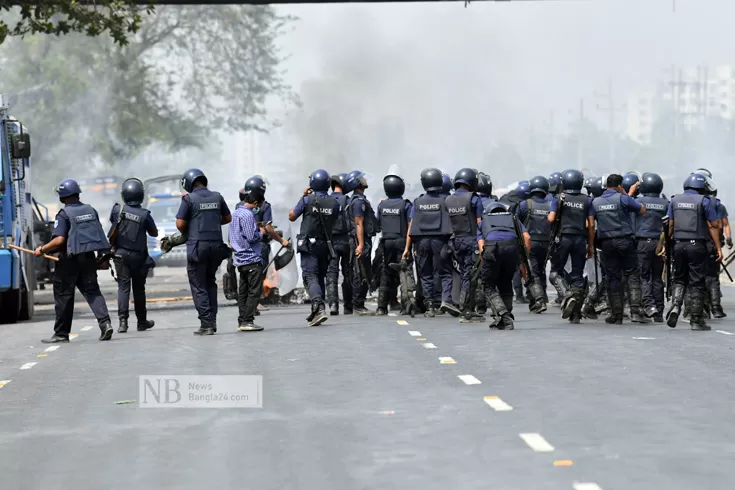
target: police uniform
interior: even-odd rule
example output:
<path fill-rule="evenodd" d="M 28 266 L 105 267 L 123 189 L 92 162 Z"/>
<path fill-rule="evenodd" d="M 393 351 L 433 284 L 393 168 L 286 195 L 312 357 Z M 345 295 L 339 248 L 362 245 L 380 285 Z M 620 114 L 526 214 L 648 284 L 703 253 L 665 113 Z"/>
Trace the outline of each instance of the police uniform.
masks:
<path fill-rule="evenodd" d="M 222 218 L 231 215 L 230 211 L 222 195 L 205 187 L 197 187 L 183 197 L 176 218 L 187 221 L 188 225 L 187 256 L 187 273 L 195 307 L 197 311 L 201 326 L 199 333 L 209 329 L 216 331 L 216 319 L 218 310 L 216 274 L 219 267 L 232 251 L 224 244 L 222 234 Z"/>
<path fill-rule="evenodd" d="M 543 303 L 549 303 L 546 294 L 547 281 L 546 270 L 546 261 L 548 255 L 551 231 L 551 225 L 548 220 L 552 200 L 551 196 L 542 197 L 537 191 L 532 197 L 520 203 L 517 210 L 517 216 L 524 225 L 531 238 L 532 242 L 529 258 L 531 273 L 543 292 Z M 541 304 L 531 304 L 532 311 L 540 312 Z"/>
<path fill-rule="evenodd" d="M 115 239 L 115 251 L 114 262 L 117 273 L 118 289 L 118 317 L 120 321 L 120 332 L 124 333 L 127 329 L 127 323 L 129 316 L 129 300 L 132 287 L 138 330 L 145 330 L 153 326 L 153 322 L 147 319 L 146 298 L 145 289 L 147 274 L 153 264 L 148 254 L 147 241 L 147 234 L 156 235 L 158 230 L 154 221 L 149 211 L 139 205 L 124 204 L 121 216 L 119 204 L 115 204 L 110 213 L 111 232 L 117 228 Z"/>
<path fill-rule="evenodd" d="M 354 228 L 354 222 L 350 219 L 349 210 L 349 197 L 340 192 L 334 191 L 330 196 L 336 199 L 338 204 L 338 210 L 332 232 L 332 241 L 334 250 L 337 257 L 331 259 L 328 268 L 326 279 L 326 291 L 327 301 L 330 306 L 330 314 L 336 315 L 339 311 L 338 279 L 341 265 L 343 278 L 341 290 L 343 301 L 344 314 L 348 315 L 353 313 L 353 272 L 352 268 L 354 253 L 351 243 L 351 234 Z"/>
<path fill-rule="evenodd" d="M 362 277 L 361 270 L 366 271 L 371 270 L 372 240 L 379 230 L 374 210 L 364 194 L 353 192 L 349 202 L 349 212 L 353 222 L 356 217 L 363 217 L 363 250 L 360 256 L 354 258 L 353 279 L 353 307 L 360 312 L 366 312 L 365 303 L 369 288 L 369 277 Z M 355 225 L 352 232 L 356 234 L 354 240 L 355 246 L 359 243 L 356 236 L 357 230 Z"/>
<path fill-rule="evenodd" d="M 268 201 L 264 201 L 262 206 L 254 215 L 256 222 L 260 223 L 273 222 L 272 207 Z M 264 265 L 267 265 L 270 261 L 270 255 L 271 249 L 270 245 L 272 241 L 270 234 L 266 233 L 262 240 L 261 255 Z"/>
<path fill-rule="evenodd" d="M 709 253 L 708 268 L 706 280 L 706 285 L 707 291 L 705 305 L 705 311 L 712 314 L 713 318 L 723 318 L 726 316 L 721 305 L 721 287 L 719 278 L 720 274 L 720 263 L 716 259 L 716 248 L 713 241 L 708 239 L 708 249 Z M 713 196 L 710 200 L 714 207 L 718 218 L 721 222 L 729 216 L 724 204 L 721 203 L 720 199 Z M 724 228 L 724 222 L 718 231 L 721 248 L 725 245 Z"/>
<path fill-rule="evenodd" d="M 297 217 L 303 215 L 300 232 L 297 238 L 297 249 L 301 257 L 302 279 L 311 300 L 311 314 L 307 319 L 310 323 L 316 315 L 324 310 L 324 304 L 325 280 L 331 259 L 327 239 L 331 239 L 332 231 L 339 213 L 339 205 L 336 198 L 328 195 L 325 191 L 314 191 L 313 194 L 302 198 L 292 210 Z"/>
<path fill-rule="evenodd" d="M 635 231 L 631 222 L 630 216 L 632 212 L 639 212 L 642 208 L 641 204 L 631 197 L 607 188 L 600 197 L 594 199 L 592 212 L 597 222 L 597 235 L 600 242 L 607 281 L 608 297 L 611 313 L 606 322 L 612 324 L 622 324 L 624 304 L 623 289 L 623 275 L 627 278 L 630 294 L 631 320 L 640 323 L 646 323 L 642 309 L 642 294 L 638 260 L 634 239 Z"/>
<path fill-rule="evenodd" d="M 406 240 L 412 207 L 411 202 L 401 197 L 384 199 L 378 204 L 377 217 L 381 231 L 381 243 L 383 250 L 383 264 L 379 287 L 378 310 L 387 308 L 390 297 L 397 296 L 397 287 L 400 281 L 397 271 L 387 265 L 394 263 L 399 263 L 406 244 Z M 402 304 L 402 312 L 405 312 L 408 305 Z M 406 297 L 407 291 L 402 293 Z"/>
<path fill-rule="evenodd" d="M 53 277 L 53 286 L 56 318 L 54 326 L 55 337 L 69 338 L 74 310 L 75 287 L 79 289 L 92 310 L 102 332 L 101 340 L 108 340 L 113 332 L 106 302 L 100 290 L 97 275 L 97 252 L 107 252 L 110 246 L 99 219 L 97 211 L 89 204 L 77 202 L 67 204 L 56 215 L 55 227 L 52 233 L 53 237 L 62 236 L 66 238 L 66 251 L 59 256 L 60 260 L 55 266 Z M 103 338 L 108 331 L 109 335 Z"/>
<path fill-rule="evenodd" d="M 434 277 L 433 282 L 434 286 L 432 300 L 433 298 L 433 306 L 436 315 L 443 315 L 445 312 L 441 309 L 441 305 L 443 302 L 444 278 L 443 274 L 438 269 L 434 271 Z M 454 276 L 455 270 L 453 264 L 451 263 L 452 259 L 449 253 L 448 245 L 442 251 L 441 261 L 449 262 L 448 264 L 450 276 L 452 280 L 452 287 L 450 290 L 450 302 L 452 299 L 452 293 L 454 282 Z M 446 182 L 444 182 L 444 188 L 439 194 L 440 197 L 445 198 L 450 196 L 451 192 L 448 190 Z"/>
<path fill-rule="evenodd" d="M 523 236 L 519 238 L 516 234 L 513 215 L 510 211 L 490 212 L 491 207 L 487 207 L 484 212 L 477 236 L 478 241 L 484 239 L 482 274 L 486 300 L 486 304 L 492 309 L 495 320 L 489 327 L 501 329 L 513 329 L 513 277 L 520 264 L 520 253 L 518 239 L 523 240 Z M 519 222 L 520 231 L 525 233 L 525 228 Z"/>
<path fill-rule="evenodd" d="M 482 280 L 482 272 L 477 280 L 475 300 L 476 312 L 481 315 L 485 314 L 487 310 L 487 306 L 485 297 L 483 281 Z M 494 202 L 498 202 L 497 196 L 479 194 L 480 196 L 483 213 L 489 203 Z"/>
<path fill-rule="evenodd" d="M 666 215 L 669 204 L 668 199 L 655 195 L 644 195 L 635 199 L 646 208 L 646 214 L 635 217 L 635 232 L 637 243 L 637 250 L 641 281 L 644 311 L 647 317 L 653 317 L 662 316 L 657 320 L 662 321 L 665 304 L 664 299 L 664 284 L 662 278 L 664 267 L 664 258 L 656 254 L 661 234 L 664 230 L 662 220 Z"/>

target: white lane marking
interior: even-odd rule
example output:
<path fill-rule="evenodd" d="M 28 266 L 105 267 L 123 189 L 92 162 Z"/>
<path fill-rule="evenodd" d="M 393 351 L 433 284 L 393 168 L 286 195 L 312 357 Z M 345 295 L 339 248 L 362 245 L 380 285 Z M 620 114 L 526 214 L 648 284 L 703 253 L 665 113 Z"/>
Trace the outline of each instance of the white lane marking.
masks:
<path fill-rule="evenodd" d="M 409 323 L 407 321 L 403 320 L 397 320 L 397 324 L 402 325 L 408 325 Z"/>
<path fill-rule="evenodd" d="M 441 364 L 456 364 L 456 362 L 453 358 L 449 357 L 439 357 L 439 360 Z"/>
<path fill-rule="evenodd" d="M 638 340 L 655 340 L 655 338 L 647 337 L 634 337 L 631 339 Z"/>
<path fill-rule="evenodd" d="M 721 330 L 717 330 L 716 332 L 727 335 L 735 335 L 734 333 L 726 331 Z"/>
<path fill-rule="evenodd" d="M 92 330 L 93 326 L 85 326 L 81 328 L 80 331 L 88 331 Z"/>
<path fill-rule="evenodd" d="M 0 388 L 4 387 L 6 385 L 12 381 L 13 380 L 0 380 Z"/>
<path fill-rule="evenodd" d="M 432 343 L 423 343 L 422 346 L 427 349 L 434 349 L 437 347 Z"/>
<path fill-rule="evenodd" d="M 465 384 L 469 385 L 482 384 L 480 383 L 482 382 L 472 375 L 460 375 L 457 377 L 465 383 Z"/>
<path fill-rule="evenodd" d="M 530 448 L 537 452 L 550 452 L 554 450 L 554 447 L 549 444 L 540 434 L 534 433 L 521 433 L 520 436 L 526 443 Z"/>
<path fill-rule="evenodd" d="M 76 334 L 72 333 L 73 334 L 70 334 L 69 338 L 71 339 L 69 340 L 74 339 L 78 337 L 78 334 Z"/>
<path fill-rule="evenodd" d="M 396 313 L 389 313 L 388 316 L 392 317 L 396 317 L 399 315 Z"/>
<path fill-rule="evenodd" d="M 483 401 L 496 411 L 512 411 L 513 407 L 504 402 L 503 400 L 496 396 L 485 396 Z"/>
<path fill-rule="evenodd" d="M 421 335 L 422 334 L 418 331 L 408 331 L 409 335 L 416 337 L 420 337 Z"/>
<path fill-rule="evenodd" d="M 600 486 L 595 483 L 574 483 L 573 488 L 575 490 L 603 490 Z"/>
<path fill-rule="evenodd" d="M 20 368 L 21 370 L 25 370 L 30 369 L 38 363 L 35 362 L 24 363 Z"/>
<path fill-rule="evenodd" d="M 52 352 L 57 350 L 61 347 L 59 346 L 51 346 L 47 348 L 46 347 L 45 352 Z"/>

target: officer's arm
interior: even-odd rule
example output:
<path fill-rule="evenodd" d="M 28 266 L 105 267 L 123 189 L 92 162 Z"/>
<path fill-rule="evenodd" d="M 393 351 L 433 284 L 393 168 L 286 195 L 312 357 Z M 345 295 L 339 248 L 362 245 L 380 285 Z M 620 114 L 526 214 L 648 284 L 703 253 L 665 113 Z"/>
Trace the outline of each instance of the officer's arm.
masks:
<path fill-rule="evenodd" d="M 182 233 L 186 233 L 188 228 L 188 221 L 187 221 L 183 219 L 178 219 L 177 217 L 176 222 L 176 226 L 178 230 Z"/>
<path fill-rule="evenodd" d="M 725 217 L 726 218 L 722 218 L 722 222 L 724 229 L 724 233 L 726 238 L 731 239 L 731 231 L 729 223 L 729 218 Z"/>
<path fill-rule="evenodd" d="M 411 233 L 412 221 L 408 221 L 408 229 L 406 237 L 406 246 L 405 244 L 404 254 L 408 253 L 411 247 Z"/>
<path fill-rule="evenodd" d="M 363 225 L 364 221 L 364 217 L 360 216 L 354 216 L 354 220 L 356 228 L 356 234 L 358 246 L 363 247 L 364 245 L 364 239 L 363 235 L 364 229 Z"/>
<path fill-rule="evenodd" d="M 594 246 L 595 236 L 595 216 L 588 216 L 587 221 L 588 243 L 588 249 L 592 250 Z"/>
<path fill-rule="evenodd" d="M 524 231 L 523 234 L 524 243 L 529 254 L 532 246 L 532 243 L 530 234 L 526 231 Z"/>
<path fill-rule="evenodd" d="M 188 196 L 182 196 L 182 200 L 178 211 L 176 217 L 176 226 L 179 231 L 184 234 L 188 231 L 188 227 L 189 205 Z"/>
<path fill-rule="evenodd" d="M 55 236 L 46 244 L 40 247 L 42 253 L 53 253 L 63 249 L 66 243 L 66 237 L 62 236 Z"/>
<path fill-rule="evenodd" d="M 289 215 L 288 218 L 290 222 L 293 222 L 297 220 L 300 216 L 302 214 L 305 203 L 305 199 L 303 198 L 302 198 L 293 209 L 289 211 Z"/>
<path fill-rule="evenodd" d="M 556 212 L 553 211 L 549 213 L 549 214 L 547 217 L 548 222 L 550 223 L 554 223 L 556 220 Z"/>

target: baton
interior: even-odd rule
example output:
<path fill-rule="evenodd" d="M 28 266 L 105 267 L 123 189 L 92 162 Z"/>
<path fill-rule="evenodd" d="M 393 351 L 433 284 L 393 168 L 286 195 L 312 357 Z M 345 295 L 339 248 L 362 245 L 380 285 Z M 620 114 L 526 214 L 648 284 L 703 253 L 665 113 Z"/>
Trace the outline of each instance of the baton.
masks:
<path fill-rule="evenodd" d="M 31 254 L 35 254 L 34 250 L 32 250 L 14 245 L 10 244 L 6 245 L 10 248 L 27 253 Z M 45 254 L 42 254 L 42 257 L 56 262 L 59 262 L 59 258 L 57 257 Z"/>

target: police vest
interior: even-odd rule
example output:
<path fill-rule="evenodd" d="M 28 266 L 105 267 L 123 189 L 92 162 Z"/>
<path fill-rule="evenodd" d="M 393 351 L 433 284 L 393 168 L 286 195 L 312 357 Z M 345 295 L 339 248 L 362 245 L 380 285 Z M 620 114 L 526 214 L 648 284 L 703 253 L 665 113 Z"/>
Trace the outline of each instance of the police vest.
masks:
<path fill-rule="evenodd" d="M 484 239 L 492 232 L 509 232 L 516 234 L 513 216 L 510 212 L 485 212 L 482 217 L 481 226 L 481 232 Z"/>
<path fill-rule="evenodd" d="M 548 216 L 550 213 L 550 208 L 551 202 L 547 200 L 540 201 L 532 199 L 527 199 L 527 214 L 524 224 L 533 241 L 542 241 L 549 242 L 551 231 L 551 223 L 548 222 Z"/>
<path fill-rule="evenodd" d="M 586 236 L 587 232 L 586 226 L 590 205 L 588 196 L 580 194 L 573 194 L 563 193 L 564 199 L 563 204 L 563 210 L 560 218 L 561 234 L 579 235 Z M 561 211 L 557 209 L 557 212 Z"/>
<path fill-rule="evenodd" d="M 378 207 L 378 212 L 383 239 L 396 239 L 405 238 L 408 230 L 408 222 L 406 208 L 407 201 L 401 198 L 394 198 L 381 201 Z"/>
<path fill-rule="evenodd" d="M 368 237 L 373 237 L 377 234 L 378 228 L 376 221 L 375 214 L 370 203 L 363 194 L 353 194 L 351 198 L 349 207 L 350 211 L 350 218 L 354 223 L 354 205 L 361 202 L 365 204 L 365 210 L 363 214 L 363 226 L 364 234 Z"/>
<path fill-rule="evenodd" d="M 477 218 L 474 207 L 472 204 L 472 198 L 474 194 L 470 192 L 453 194 L 445 198 L 445 203 L 451 224 L 455 237 L 460 237 L 469 236 L 476 237 L 477 227 Z"/>
<path fill-rule="evenodd" d="M 305 201 L 305 207 L 301 224 L 300 233 L 306 237 L 326 240 L 328 233 L 330 239 L 339 211 L 339 205 L 335 196 L 319 196 L 311 193 Z"/>
<path fill-rule="evenodd" d="M 253 213 L 257 223 L 264 222 L 264 214 L 272 207 L 268 201 L 264 201 L 262 207 L 258 209 L 258 213 Z M 265 233 L 267 234 L 262 238 L 262 243 L 268 243 L 272 240 L 269 233 Z"/>
<path fill-rule="evenodd" d="M 490 202 L 498 202 L 498 201 L 497 197 L 493 196 L 490 196 L 486 197 L 481 197 L 481 202 L 483 210 L 485 209 Z"/>
<path fill-rule="evenodd" d="M 63 209 L 69 219 L 70 227 L 67 238 L 67 255 L 73 256 L 89 252 L 107 251 L 111 248 L 98 217 L 96 210 L 91 205 L 85 204 L 71 206 L 67 204 Z"/>
<path fill-rule="evenodd" d="M 348 209 L 349 203 L 349 197 L 343 194 L 337 195 L 332 194 L 331 196 L 337 200 L 338 206 L 338 214 L 334 224 L 333 233 L 335 235 L 347 235 L 353 228 Z"/>
<path fill-rule="evenodd" d="M 222 196 L 217 192 L 205 189 L 190 193 L 182 198 L 189 201 L 188 241 L 222 241 L 221 208 Z"/>
<path fill-rule="evenodd" d="M 674 225 L 674 229 L 673 238 L 677 240 L 693 240 L 702 239 L 707 240 L 710 236 L 704 210 L 704 200 L 705 196 L 697 194 L 682 194 L 672 197 L 671 203 Z"/>
<path fill-rule="evenodd" d="M 609 238 L 624 237 L 633 235 L 633 230 L 630 221 L 630 211 L 623 206 L 621 201 L 623 194 L 616 193 L 608 197 L 598 197 L 594 199 L 593 204 L 596 213 L 597 227 L 597 236 L 601 239 Z"/>
<path fill-rule="evenodd" d="M 449 216 L 445 206 L 445 198 L 422 195 L 414 201 L 414 216 L 412 220 L 411 233 L 411 237 L 434 236 L 450 236 L 453 232 Z"/>
<path fill-rule="evenodd" d="M 146 222 L 150 213 L 147 209 L 124 205 L 121 214 L 118 219 L 120 224 L 117 229 L 116 242 L 115 244 L 117 249 L 123 249 L 136 252 L 147 253 Z M 119 206 L 117 211 L 120 212 Z"/>
<path fill-rule="evenodd" d="M 660 234 L 663 230 L 663 224 L 662 219 L 666 216 L 668 209 L 669 201 L 663 197 L 643 196 L 635 199 L 644 206 L 646 210 L 645 214 L 636 216 L 635 224 L 635 233 L 637 237 L 646 238 L 659 238 Z"/>

